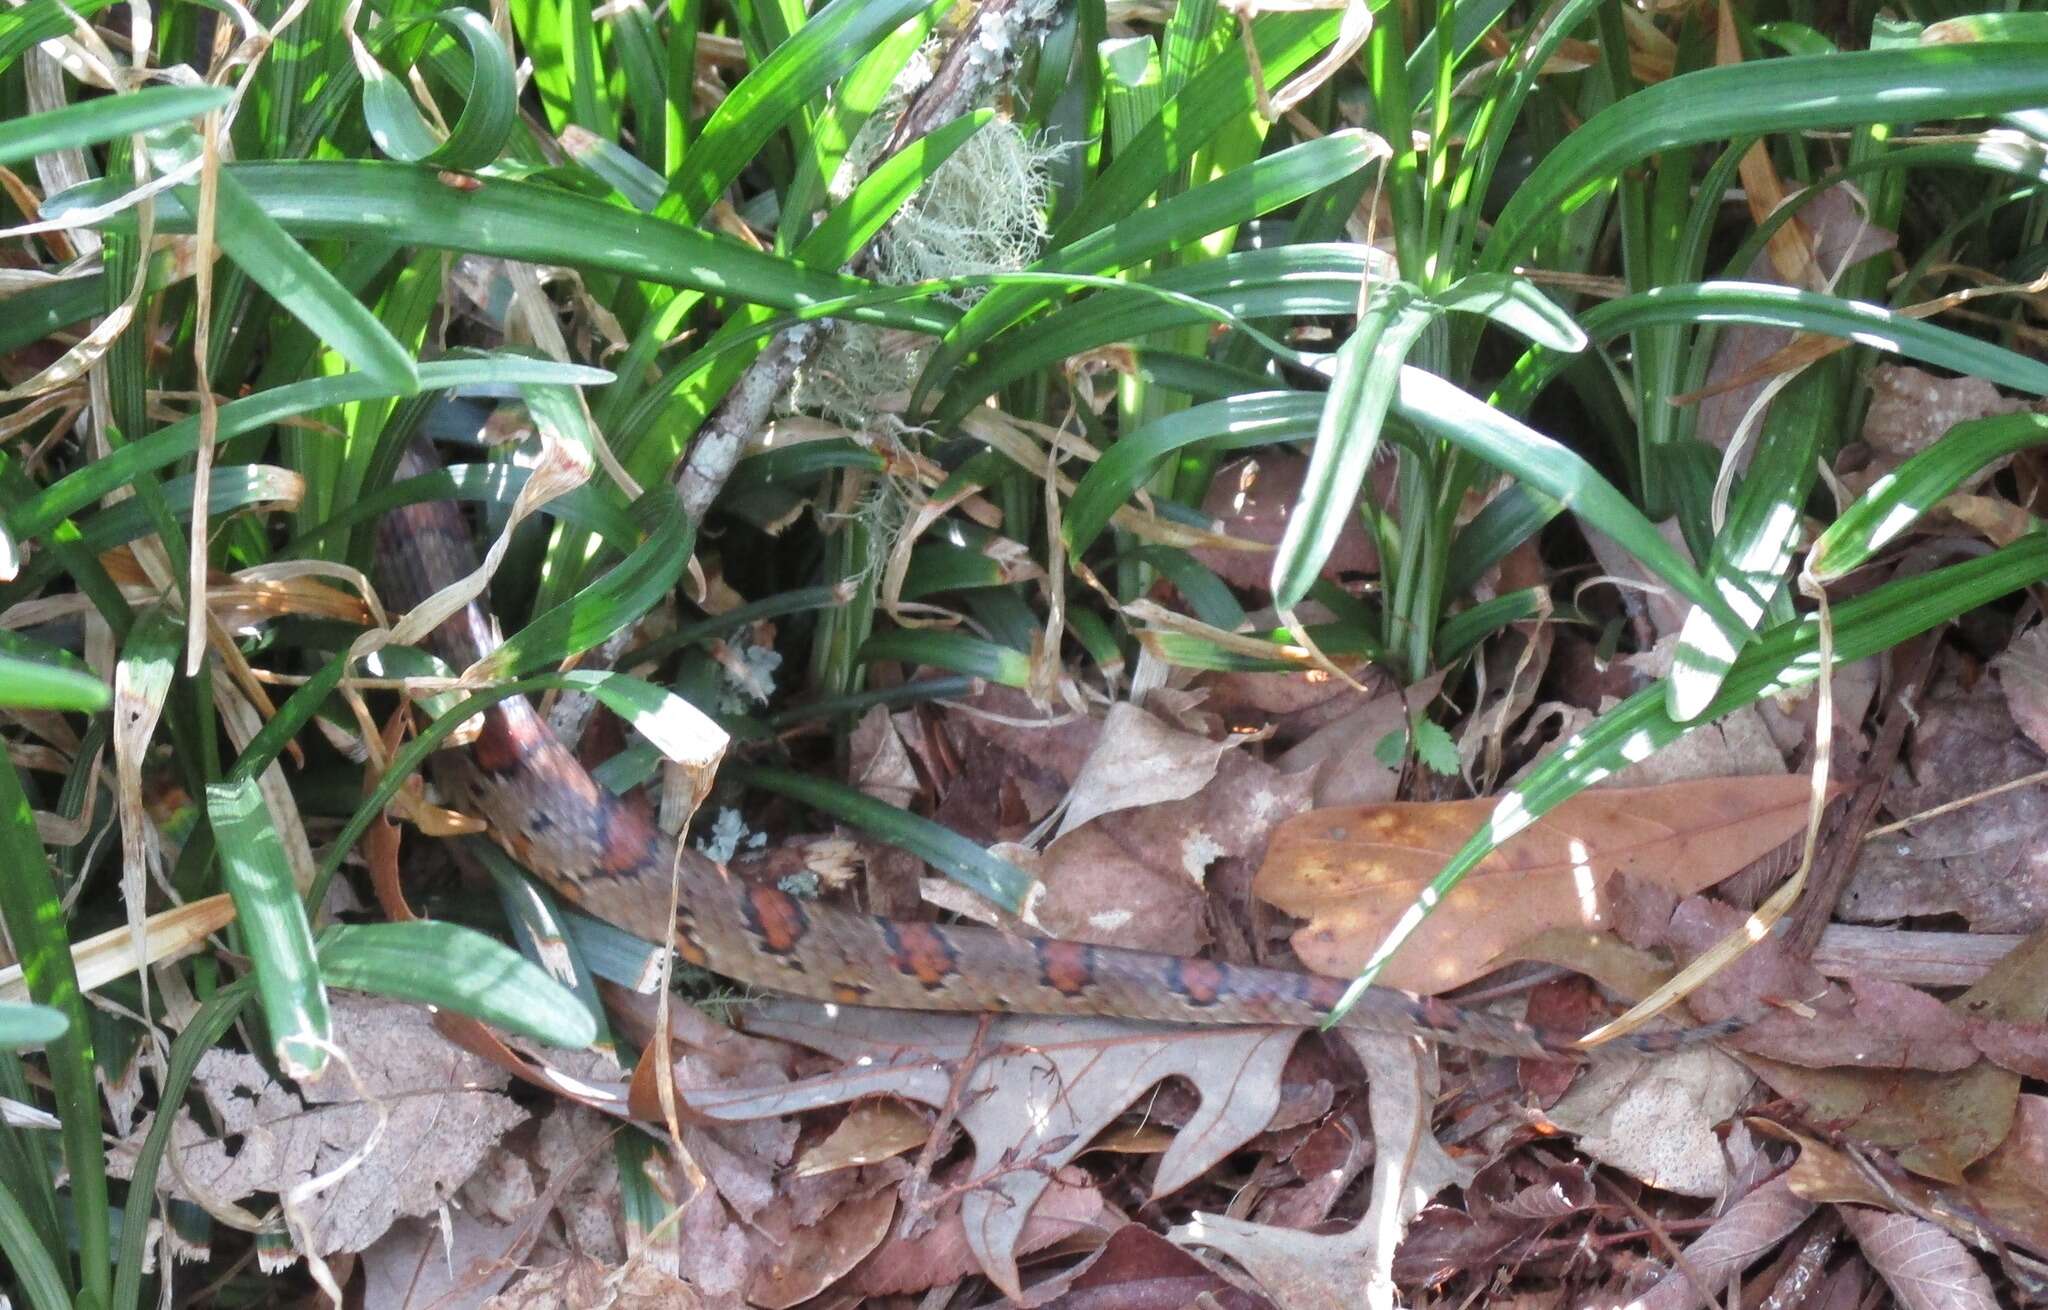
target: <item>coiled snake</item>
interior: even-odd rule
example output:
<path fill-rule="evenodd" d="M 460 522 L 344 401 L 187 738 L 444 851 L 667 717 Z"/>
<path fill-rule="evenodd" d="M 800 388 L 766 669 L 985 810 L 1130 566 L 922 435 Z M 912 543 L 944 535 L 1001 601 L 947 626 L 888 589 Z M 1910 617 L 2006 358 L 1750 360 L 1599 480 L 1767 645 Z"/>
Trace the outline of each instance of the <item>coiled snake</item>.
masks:
<path fill-rule="evenodd" d="M 985 928 L 888 919 L 806 900 L 737 878 L 697 851 L 677 846 L 645 813 L 598 785 L 524 698 L 510 698 L 483 712 L 480 734 L 467 749 L 439 752 L 434 774 L 447 802 L 485 819 L 491 837 L 558 893 L 594 915 L 652 942 L 667 936 L 681 958 L 744 984 L 814 1000 L 904 1009 L 1098 1015 L 1207 1024 L 1315 1025 L 1323 1021 L 1347 988 L 1342 979 L 1045 938 L 1028 939 Z M 1664 1050 L 1715 1032 L 1703 1029 L 1633 1035 L 1589 1052 L 1564 1035 L 1402 991 L 1373 987 L 1345 1014 L 1343 1026 L 1421 1036 L 1467 1048 L 1549 1060 L 1582 1060 L 1602 1052 Z M 457 505 L 442 500 L 402 507 L 381 518 L 377 559 L 387 600 L 395 610 L 407 609 L 476 569 L 476 549 Z M 430 635 L 435 651 L 455 669 L 466 668 L 496 646 L 497 636 L 481 605 L 473 601 Z M 402 458 L 397 477 L 413 477 L 439 467 L 432 451 L 416 441 Z M 672 866 L 680 880 L 678 915 L 665 934 Z"/>

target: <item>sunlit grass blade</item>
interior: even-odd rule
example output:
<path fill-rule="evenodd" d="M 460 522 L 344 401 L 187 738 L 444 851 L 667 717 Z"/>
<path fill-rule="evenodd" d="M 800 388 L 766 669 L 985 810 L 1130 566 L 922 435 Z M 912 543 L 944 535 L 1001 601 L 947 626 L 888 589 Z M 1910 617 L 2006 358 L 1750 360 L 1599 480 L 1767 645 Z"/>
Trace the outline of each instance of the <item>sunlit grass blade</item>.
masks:
<path fill-rule="evenodd" d="M 62 1037 L 68 1029 L 68 1022 L 64 1014 L 50 1007 L 29 1003 L 0 1001 L 0 1050 L 13 1050 L 44 1045 Z"/>
<path fill-rule="evenodd" d="M 574 995 L 534 964 L 495 939 L 456 924 L 425 920 L 401 923 L 338 925 L 323 933 L 318 946 L 319 967 L 327 985 L 363 991 L 461 1013 L 549 1045 L 581 1050 L 598 1038 L 596 1019 Z"/>
<path fill-rule="evenodd" d="M 1501 271 L 1528 256 L 1544 231 L 1595 197 L 1620 170 L 1665 149 L 1761 134 L 1861 127 L 1869 123 L 1904 123 L 1988 115 L 2048 104 L 2048 44 L 2001 43 L 1983 46 L 1877 50 L 1766 60 L 1702 69 L 1644 87 L 1597 114 L 1550 152 L 1506 204 L 1485 247 L 1485 267 Z"/>
<path fill-rule="evenodd" d="M 201 423 L 195 415 L 167 425 L 115 452 L 111 457 L 83 465 L 39 493 L 9 508 L 5 518 L 7 529 L 20 538 L 39 536 L 72 514 L 141 477 L 194 453 Z M 382 380 L 363 372 L 299 381 L 219 406 L 216 437 L 222 441 L 331 405 L 390 398 L 400 394 Z M 588 385 L 609 381 L 613 375 L 602 370 L 515 356 L 447 359 L 420 364 L 419 377 L 421 389 L 518 384 L 524 382 Z"/>
<path fill-rule="evenodd" d="M 501 154 L 515 125 L 519 87 L 510 52 L 485 15 L 469 8 L 450 8 L 425 17 L 458 37 L 468 50 L 472 72 L 456 122 L 443 139 L 426 125 L 403 78 L 378 65 L 364 81 L 362 91 L 365 118 L 377 147 L 394 160 L 452 170 L 475 170 L 487 166 Z"/>
<path fill-rule="evenodd" d="M 702 217 L 791 116 L 815 103 L 823 91 L 905 21 L 930 6 L 933 0 L 830 0 L 732 89 L 705 125 L 670 184 L 669 196 L 660 213 L 692 222 Z"/>
<path fill-rule="evenodd" d="M 88 673 L 0 652 L 0 704 L 18 708 L 94 712 L 105 707 L 109 700 L 108 688 L 103 680 Z"/>
<path fill-rule="evenodd" d="M 65 909 L 54 885 L 32 810 L 12 760 L 0 759 L 0 894 L 0 915 L 24 972 L 32 1002 L 56 1011 L 66 1019 L 65 1034 L 47 1043 L 47 1065 L 60 1121 L 64 1160 L 70 1174 L 69 1198 L 85 1297 L 104 1304 L 109 1289 L 111 1255 L 106 1169 L 91 1031 L 66 935 Z"/>
<path fill-rule="evenodd" d="M 325 1066 L 331 1034 L 330 1013 L 317 962 L 312 934 L 275 823 L 254 780 L 238 778 L 207 785 L 206 806 L 222 860 L 224 882 L 234 901 L 242 941 L 253 962 L 275 1057 L 286 1070 L 313 1074 Z"/>
<path fill-rule="evenodd" d="M 0 122 L 0 164 L 13 164 L 45 153 L 74 149 L 177 123 L 186 122 L 226 103 L 230 95 L 224 88 L 159 86 L 85 102 Z"/>
<path fill-rule="evenodd" d="M 2016 413 L 1959 423 L 1936 442 L 1881 478 L 1843 512 L 1815 543 L 1807 559 L 1807 571 L 1820 581 L 1836 580 L 1859 568 L 1904 533 L 1977 470 L 2028 447 L 2048 443 L 2048 414 Z"/>
<path fill-rule="evenodd" d="M 1143 212 L 1059 247 L 1029 270 L 1040 273 L 1105 273 L 1130 267 L 1298 200 L 1360 170 L 1381 152 L 1376 138 L 1359 131 L 1341 131 L 1269 155 L 1223 177 L 1178 194 Z M 1023 285 L 992 290 L 945 336 L 912 395 L 913 410 L 930 390 L 947 379 L 959 362 L 1003 329 L 1059 299 L 1058 287 Z"/>
<path fill-rule="evenodd" d="M 431 169 L 385 162 L 307 160 L 287 164 L 253 163 L 224 165 L 222 179 L 233 178 L 260 209 L 293 236 L 414 245 L 619 273 L 648 282 L 690 288 L 788 309 L 857 294 L 869 286 L 859 279 L 805 266 L 699 230 L 541 184 L 497 179 L 474 179 L 474 186 L 452 187 Z M 920 331 L 940 333 L 957 320 L 958 311 L 919 300 L 894 300 L 874 307 L 848 310 L 849 317 Z M 104 182 L 72 188 L 44 205 L 47 217 L 103 202 L 114 194 Z M 156 218 L 159 232 L 191 232 L 192 214 L 174 195 L 158 198 Z"/>
<path fill-rule="evenodd" d="M 1062 525 L 1067 549 L 1078 556 L 1092 545 L 1115 513 L 1170 455 L 1199 442 L 1220 442 L 1218 449 L 1233 449 L 1305 439 L 1313 435 L 1324 408 L 1323 396 L 1311 392 L 1271 391 L 1239 395 L 1178 411 L 1126 435 L 1110 446 L 1079 480 L 1066 507 Z"/>
<path fill-rule="evenodd" d="M 1394 408 L 1403 418 L 1515 477 L 1564 506 L 1622 545 L 1667 585 L 1731 626 L 1740 626 L 1732 611 L 1701 575 L 1620 492 L 1578 454 L 1424 370 L 1404 366 Z"/>
<path fill-rule="evenodd" d="M 1331 383 L 1301 488 L 1272 565 L 1271 586 L 1275 604 L 1288 612 L 1303 599 L 1356 510 L 1356 501 L 1379 445 L 1380 431 L 1409 353 L 1437 311 L 1404 282 L 1376 287 L 1373 300 L 1359 316 L 1354 333 L 1337 352 Z"/>
<path fill-rule="evenodd" d="M 417 364 L 413 355 L 324 265 L 305 250 L 240 183 L 233 168 L 220 167 L 216 181 L 214 238 L 222 252 L 315 336 L 366 373 L 381 380 L 396 395 L 408 395 L 418 388 Z M 158 129 L 149 134 L 152 162 L 167 174 L 200 157 L 198 134 L 183 126 Z M 179 202 L 188 212 L 198 205 L 199 186 L 190 184 L 174 189 Z"/>

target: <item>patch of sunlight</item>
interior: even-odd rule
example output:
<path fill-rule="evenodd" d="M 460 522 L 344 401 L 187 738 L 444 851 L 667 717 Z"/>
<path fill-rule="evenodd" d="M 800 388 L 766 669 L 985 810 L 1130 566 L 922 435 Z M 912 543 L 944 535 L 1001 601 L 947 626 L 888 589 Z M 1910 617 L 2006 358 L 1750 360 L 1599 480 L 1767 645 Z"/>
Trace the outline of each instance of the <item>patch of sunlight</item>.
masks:
<path fill-rule="evenodd" d="M 1883 546 L 1905 531 L 1915 522 L 1922 512 L 1922 507 L 1909 503 L 1901 503 L 1894 506 L 1885 519 L 1872 533 L 1867 548 L 1874 550 Z"/>
<path fill-rule="evenodd" d="M 1528 810 L 1525 796 L 1518 792 L 1512 792 L 1502 798 L 1490 817 L 1488 830 L 1491 842 L 1498 845 L 1531 826 L 1537 817 Z"/>
<path fill-rule="evenodd" d="M 1638 763 L 1648 758 L 1658 750 L 1658 744 L 1653 735 L 1646 729 L 1640 729 L 1626 737 L 1617 750 L 1622 758 L 1630 763 Z"/>
<path fill-rule="evenodd" d="M 1598 921 L 1599 914 L 1596 878 L 1590 860 L 1590 850 L 1581 839 L 1573 837 L 1568 844 L 1568 853 L 1571 864 L 1573 887 L 1579 906 L 1581 921 L 1591 924 Z"/>

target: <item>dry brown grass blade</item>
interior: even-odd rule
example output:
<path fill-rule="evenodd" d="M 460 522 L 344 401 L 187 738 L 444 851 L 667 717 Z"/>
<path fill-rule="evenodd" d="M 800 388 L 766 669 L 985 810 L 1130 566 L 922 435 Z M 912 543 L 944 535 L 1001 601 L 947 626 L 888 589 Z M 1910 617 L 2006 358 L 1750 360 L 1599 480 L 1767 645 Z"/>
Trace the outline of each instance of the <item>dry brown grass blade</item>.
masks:
<path fill-rule="evenodd" d="M 234 920 L 235 910 L 227 894 L 220 894 L 149 916 L 146 922 L 146 944 L 139 957 L 134 936 L 127 927 L 113 929 L 75 944 L 71 950 L 81 989 L 89 992 L 134 971 L 139 963 L 146 966 L 180 958 L 193 952 L 207 936 Z M 19 965 L 0 969 L 0 1001 L 25 1001 L 29 998 Z"/>

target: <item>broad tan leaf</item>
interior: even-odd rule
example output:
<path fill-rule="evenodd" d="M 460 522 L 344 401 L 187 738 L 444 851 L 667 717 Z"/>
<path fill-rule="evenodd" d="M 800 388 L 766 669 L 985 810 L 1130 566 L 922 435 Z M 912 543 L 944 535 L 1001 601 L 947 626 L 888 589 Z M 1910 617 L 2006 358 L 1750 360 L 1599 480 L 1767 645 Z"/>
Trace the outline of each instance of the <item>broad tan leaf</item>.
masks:
<path fill-rule="evenodd" d="M 1605 927 L 1610 918 L 1603 882 L 1616 871 L 1659 883 L 1684 896 L 1726 878 L 1797 834 L 1806 818 L 1809 782 L 1802 776 L 1727 778 L 1583 793 L 1559 806 L 1488 857 L 1450 893 L 1389 963 L 1379 982 L 1427 993 L 1441 992 L 1480 975 L 1507 949 L 1548 929 Z M 1354 975 L 1454 852 L 1496 813 L 1498 800 L 1395 804 L 1315 810 L 1278 827 L 1253 887 L 1257 896 L 1309 922 L 1292 937 L 1295 951 L 1309 968 L 1326 974 Z"/>
<path fill-rule="evenodd" d="M 982 1058 L 957 1090 L 957 1121 L 976 1147 L 961 1211 L 969 1247 L 994 1283 L 1013 1299 L 1023 1295 L 1016 1260 L 1017 1243 L 1055 1173 L 1163 1078 L 1180 1077 L 1196 1086 L 1201 1106 L 1159 1160 L 1153 1194 L 1167 1194 L 1198 1178 L 1266 1126 L 1281 1102 L 1281 1071 L 1302 1030 L 1270 1027 L 1206 1028 L 1104 1019 L 1007 1016 L 994 1021 L 979 1048 Z M 741 1122 L 887 1095 L 937 1107 L 949 1103 L 962 1062 L 973 1054 L 980 1016 L 905 1012 L 775 1001 L 748 1012 L 748 1030 L 820 1050 L 844 1063 L 838 1072 L 762 1089 L 691 1090 L 685 1093 L 690 1110 L 713 1119 Z"/>

